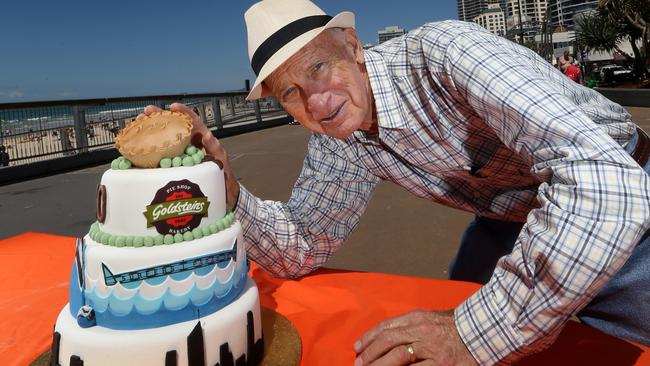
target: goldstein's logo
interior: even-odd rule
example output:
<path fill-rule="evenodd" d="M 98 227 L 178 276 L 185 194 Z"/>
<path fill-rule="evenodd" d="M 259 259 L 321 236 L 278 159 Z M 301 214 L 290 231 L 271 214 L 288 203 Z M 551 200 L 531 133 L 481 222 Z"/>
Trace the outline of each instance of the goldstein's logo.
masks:
<path fill-rule="evenodd" d="M 171 234 L 182 233 L 190 231 L 199 226 L 201 219 L 208 215 L 208 208 L 210 203 L 202 192 L 197 184 L 185 179 L 186 180 L 174 181 L 170 182 L 162 188 L 158 190 L 150 205 L 148 205 L 143 213 L 147 220 L 147 227 L 155 226 L 156 230 L 161 234 Z"/>

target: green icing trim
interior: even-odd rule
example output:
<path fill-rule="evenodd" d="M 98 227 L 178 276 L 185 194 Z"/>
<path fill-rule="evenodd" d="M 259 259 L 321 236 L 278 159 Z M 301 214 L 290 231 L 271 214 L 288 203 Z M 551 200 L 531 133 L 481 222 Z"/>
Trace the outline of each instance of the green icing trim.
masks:
<path fill-rule="evenodd" d="M 195 154 L 199 151 L 198 150 L 195 146 L 191 145 L 190 145 L 185 149 L 185 153 L 190 156 Z"/>
<path fill-rule="evenodd" d="M 201 163 L 205 155 L 204 155 L 203 151 L 192 145 L 187 145 L 189 146 L 185 149 L 185 153 L 175 157 L 171 158 L 162 158 L 159 164 L 160 168 L 178 167 L 182 166 L 186 167 L 190 167 Z"/>
<path fill-rule="evenodd" d="M 132 162 L 124 157 L 122 156 L 117 157 L 119 158 L 114 159 L 111 163 L 111 169 L 116 170 L 126 170 L 131 168 L 132 166 Z"/>
<path fill-rule="evenodd" d="M 160 167 L 163 168 L 168 168 L 172 167 L 172 159 L 168 158 L 162 158 L 160 162 Z"/>
<path fill-rule="evenodd" d="M 182 158 L 179 156 L 172 158 L 172 166 L 175 167 L 180 167 L 182 164 Z"/>
<path fill-rule="evenodd" d="M 181 166 L 189 167 L 200 164 L 205 156 L 202 150 L 192 145 L 188 145 L 183 154 L 172 158 L 164 158 L 160 160 L 159 165 L 160 168 L 182 167 Z M 111 162 L 111 169 L 116 170 L 129 170 L 132 166 L 132 162 L 123 156 L 120 156 Z"/>
<path fill-rule="evenodd" d="M 97 222 L 93 223 L 90 228 L 88 234 L 93 241 L 103 244 L 118 247 L 149 247 L 161 245 L 170 245 L 203 238 L 217 233 L 230 227 L 235 220 L 233 212 L 228 212 L 225 216 L 216 222 L 204 226 L 182 234 L 178 233 L 174 235 L 169 234 L 165 235 L 149 236 L 128 236 L 112 235 L 101 231 Z"/>
<path fill-rule="evenodd" d="M 182 162 L 183 166 L 188 167 L 194 166 L 194 161 L 192 157 L 187 155 L 182 158 Z"/>

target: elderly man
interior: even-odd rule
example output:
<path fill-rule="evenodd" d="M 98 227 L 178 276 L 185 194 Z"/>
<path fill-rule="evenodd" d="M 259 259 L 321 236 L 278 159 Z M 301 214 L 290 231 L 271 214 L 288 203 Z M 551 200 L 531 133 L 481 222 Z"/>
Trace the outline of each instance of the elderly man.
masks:
<path fill-rule="evenodd" d="M 575 83 L 530 50 L 493 35 L 474 25 L 455 21 L 428 24 L 370 50 L 363 50 L 354 30 L 354 16 L 347 11 L 330 18 L 308 0 L 266 0 L 253 5 L 246 14 L 251 65 L 258 76 L 248 99 L 273 95 L 296 120 L 313 132 L 303 168 L 287 203 L 264 201 L 254 196 L 238 183 L 222 146 L 193 114 L 196 129 L 207 151 L 221 161 L 227 178 L 227 203 L 242 223 L 250 257 L 277 276 L 297 277 L 313 271 L 328 260 L 355 228 L 379 180 L 390 180 L 418 196 L 477 214 L 474 222 L 468 227 L 451 270 L 451 278 L 483 282 L 483 288 L 451 312 L 416 311 L 384 322 L 369 331 L 353 346 L 358 355 L 355 365 L 400 365 L 417 362 L 427 365 L 510 363 L 550 345 L 570 317 L 576 315 L 585 323 L 611 334 L 650 344 L 650 270 L 650 188 L 647 135 L 637 128 L 622 107 Z M 177 103 L 171 108 L 191 114 L 188 108 Z"/>

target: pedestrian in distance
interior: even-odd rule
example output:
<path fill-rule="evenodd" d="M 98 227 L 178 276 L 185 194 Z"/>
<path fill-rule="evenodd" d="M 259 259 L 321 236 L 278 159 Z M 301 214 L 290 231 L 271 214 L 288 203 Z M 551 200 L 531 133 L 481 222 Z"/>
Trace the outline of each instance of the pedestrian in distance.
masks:
<path fill-rule="evenodd" d="M 8 152 L 7 153 L 6 148 L 4 145 L 0 145 L 0 167 L 8 167 L 9 165 L 10 160 L 10 156 Z"/>

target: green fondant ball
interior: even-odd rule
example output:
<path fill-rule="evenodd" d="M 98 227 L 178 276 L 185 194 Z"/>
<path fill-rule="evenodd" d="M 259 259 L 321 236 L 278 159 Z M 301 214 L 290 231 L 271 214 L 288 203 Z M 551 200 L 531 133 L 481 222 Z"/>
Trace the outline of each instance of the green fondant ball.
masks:
<path fill-rule="evenodd" d="M 193 156 L 198 156 L 200 157 L 199 161 L 202 161 L 205 156 L 206 155 L 202 152 L 204 151 L 198 150 L 196 154 Z"/>
<path fill-rule="evenodd" d="M 191 145 L 190 145 L 186 148 L 185 153 L 188 155 L 195 155 L 198 150 L 195 146 Z"/>
<path fill-rule="evenodd" d="M 217 225 L 217 229 L 218 231 L 222 231 L 226 228 L 225 219 L 222 219 L 218 221 L 216 225 Z"/>
<path fill-rule="evenodd" d="M 168 168 L 172 167 L 172 159 L 168 158 L 162 158 L 160 162 L 160 167 L 163 168 Z"/>
<path fill-rule="evenodd" d="M 212 234 L 208 224 L 205 226 L 201 227 L 202 233 L 204 237 L 208 236 Z"/>
<path fill-rule="evenodd" d="M 96 222 L 95 222 L 91 225 L 90 229 L 91 231 L 95 231 L 99 229 L 99 224 Z"/>
<path fill-rule="evenodd" d="M 174 241 L 175 243 L 179 243 L 183 242 L 184 238 L 183 234 L 177 233 L 174 236 Z"/>
<path fill-rule="evenodd" d="M 115 241 L 115 246 L 120 247 L 124 247 L 126 244 L 126 238 L 123 236 L 118 236 Z"/>
<path fill-rule="evenodd" d="M 154 244 L 154 238 L 149 236 L 145 236 L 147 237 L 144 237 L 144 246 L 149 247 L 153 246 Z"/>
<path fill-rule="evenodd" d="M 122 170 L 126 170 L 130 168 L 131 168 L 132 164 L 130 161 L 125 159 L 119 163 L 119 169 Z"/>
<path fill-rule="evenodd" d="M 143 237 L 139 236 L 135 236 L 133 240 L 133 246 L 136 247 L 142 247 L 144 243 L 144 241 Z"/>
<path fill-rule="evenodd" d="M 166 234 L 164 237 L 164 244 L 169 245 L 174 243 L 174 236 L 170 234 Z"/>
<path fill-rule="evenodd" d="M 182 158 L 178 156 L 173 158 L 172 163 L 173 167 L 180 167 L 182 164 Z"/>
<path fill-rule="evenodd" d="M 191 231 L 188 231 L 184 233 L 183 236 L 184 241 L 190 241 L 194 240 L 194 237 Z"/>
<path fill-rule="evenodd" d="M 134 238 L 133 236 L 126 236 L 125 239 L 125 246 L 130 247 L 132 247 L 133 246 Z"/>
<path fill-rule="evenodd" d="M 195 165 L 201 163 L 201 162 L 203 158 L 199 153 L 192 155 L 191 158 L 192 158 Z"/>
<path fill-rule="evenodd" d="M 154 239 L 154 245 L 160 245 L 164 244 L 164 236 L 162 235 L 157 235 Z"/>
<path fill-rule="evenodd" d="M 100 236 L 100 242 L 103 244 L 107 245 L 109 244 L 109 240 L 110 236 L 108 233 L 102 232 Z"/>
<path fill-rule="evenodd" d="M 196 239 L 201 239 L 203 237 L 203 233 L 201 229 L 201 228 L 196 227 L 193 231 L 192 229 L 192 234 L 195 240 Z"/>
<path fill-rule="evenodd" d="M 108 240 L 109 245 L 114 246 L 116 246 L 116 236 L 110 235 L 109 236 L 109 242 Z"/>
<path fill-rule="evenodd" d="M 219 230 L 216 223 L 213 223 L 209 225 L 209 227 L 211 234 L 216 234 Z"/>
<path fill-rule="evenodd" d="M 111 169 L 118 170 L 119 168 L 120 161 L 117 159 L 116 159 L 111 162 Z"/>
<path fill-rule="evenodd" d="M 182 165 L 186 167 L 190 167 L 194 165 L 194 161 L 192 157 L 188 156 L 185 156 L 182 160 Z"/>

